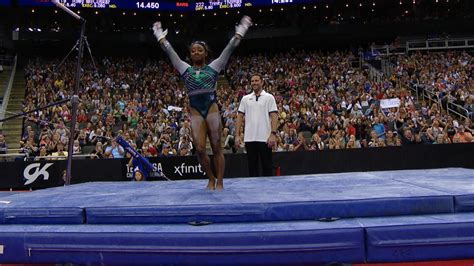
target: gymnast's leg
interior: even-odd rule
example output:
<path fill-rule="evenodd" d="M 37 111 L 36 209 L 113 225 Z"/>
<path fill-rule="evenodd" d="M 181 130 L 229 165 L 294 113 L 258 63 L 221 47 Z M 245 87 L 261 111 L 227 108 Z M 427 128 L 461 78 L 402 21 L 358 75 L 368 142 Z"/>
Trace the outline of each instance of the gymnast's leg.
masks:
<path fill-rule="evenodd" d="M 207 130 L 206 121 L 198 111 L 191 107 L 191 115 L 190 117 L 191 121 L 191 125 L 193 137 L 193 142 L 196 152 L 198 160 L 201 165 L 206 173 L 209 180 L 206 189 L 213 190 L 215 189 L 216 182 L 216 178 L 212 169 L 209 157 L 206 153 L 206 144 Z"/>
<path fill-rule="evenodd" d="M 223 128 L 220 114 L 217 103 L 213 103 L 210 108 L 206 118 L 207 131 L 210 141 L 211 147 L 213 151 L 213 159 L 215 171 L 214 173 L 217 179 L 216 188 L 218 190 L 223 190 L 223 178 L 225 167 L 225 161 L 222 146 L 222 132 Z"/>

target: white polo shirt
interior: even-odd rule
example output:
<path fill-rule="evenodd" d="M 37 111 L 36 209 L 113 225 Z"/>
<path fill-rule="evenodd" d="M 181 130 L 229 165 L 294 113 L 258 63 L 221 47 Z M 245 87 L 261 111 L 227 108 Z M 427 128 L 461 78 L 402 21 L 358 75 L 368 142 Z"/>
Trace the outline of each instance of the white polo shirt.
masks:
<path fill-rule="evenodd" d="M 245 119 L 244 138 L 244 142 L 266 142 L 271 133 L 271 125 L 270 112 L 277 112 L 277 105 L 274 96 L 262 90 L 259 97 L 257 98 L 254 92 L 243 97 L 240 103 L 238 111 L 244 115 Z"/>

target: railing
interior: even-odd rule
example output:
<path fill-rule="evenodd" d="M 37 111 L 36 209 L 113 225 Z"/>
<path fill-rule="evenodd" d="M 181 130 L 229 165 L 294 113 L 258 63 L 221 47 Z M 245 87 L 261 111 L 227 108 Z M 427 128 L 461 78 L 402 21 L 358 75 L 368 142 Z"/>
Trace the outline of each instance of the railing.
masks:
<path fill-rule="evenodd" d="M 8 55 L 0 55 L 0 65 L 12 66 L 16 61 L 16 56 Z"/>
<path fill-rule="evenodd" d="M 430 50 L 453 49 L 461 49 L 474 48 L 474 37 L 470 37 L 468 38 L 462 38 L 452 39 L 446 38 L 442 39 L 442 38 L 422 40 L 412 40 L 406 42 L 406 52 L 415 51 Z"/>
<path fill-rule="evenodd" d="M 24 153 L 10 153 L 6 154 L 0 154 L 0 161 L 8 161 L 15 160 L 19 158 L 20 158 L 25 161 L 27 160 L 28 156 L 28 154 Z"/>
<path fill-rule="evenodd" d="M 431 103 L 437 103 L 439 109 L 443 107 L 442 104 L 441 99 L 437 93 L 432 90 L 429 90 L 427 86 L 417 84 L 409 83 L 409 87 L 416 96 L 416 100 L 419 101 L 421 95 L 424 100 L 428 100 Z M 458 104 L 448 101 L 447 100 L 446 109 L 448 114 L 453 113 L 465 119 L 470 118 L 468 119 L 473 119 L 473 114 L 469 112 L 469 110 Z"/>
<path fill-rule="evenodd" d="M 366 64 L 369 68 L 369 78 L 372 80 L 377 82 L 378 83 L 383 81 L 384 76 L 382 72 L 378 70 L 370 64 Z"/>
<path fill-rule="evenodd" d="M 406 53 L 406 49 L 405 46 L 399 45 L 372 45 L 371 47 L 371 51 L 373 55 L 387 56 L 394 55 L 402 54 Z"/>
<path fill-rule="evenodd" d="M 448 116 L 450 112 L 453 113 L 457 114 L 457 115 L 466 119 L 468 118 L 472 119 L 472 113 L 470 116 L 469 110 L 460 105 L 448 101 L 447 106 L 447 110 Z"/>
<path fill-rule="evenodd" d="M 6 109 L 9 101 L 11 90 L 13 83 L 16 71 L 17 61 L 17 56 L 15 56 L 11 74 L 9 82 L 5 91 L 5 93 L 3 96 L 3 101 L 0 108 L 0 119 L 3 119 L 5 116 Z M 0 122 L 0 129 L 3 128 L 3 122 Z"/>
<path fill-rule="evenodd" d="M 47 156 L 39 156 L 29 157 L 28 160 L 39 160 L 43 159 L 48 160 L 66 160 L 67 158 L 67 156 L 53 156 L 49 155 Z M 97 159 L 99 159 L 99 157 L 95 154 L 73 154 L 73 158 L 89 158 L 93 157 Z"/>
<path fill-rule="evenodd" d="M 419 99 L 419 93 L 420 87 L 422 90 L 422 86 L 421 86 L 417 84 L 410 83 L 408 87 L 409 87 L 410 90 L 414 93 L 416 97 L 416 100 L 418 103 Z"/>
<path fill-rule="evenodd" d="M 393 73 L 395 68 L 395 65 L 393 63 L 386 59 L 382 59 L 381 62 L 382 72 L 386 77 L 390 77 Z"/>
<path fill-rule="evenodd" d="M 416 96 L 416 100 L 418 101 L 420 100 L 420 96 L 423 97 L 423 100 L 427 100 L 431 103 L 437 103 L 439 109 L 441 106 L 441 99 L 440 99 L 438 94 L 431 90 L 427 89 L 427 86 L 418 84 L 410 83 L 408 87 L 409 87 L 411 91 L 413 91 Z"/>
<path fill-rule="evenodd" d="M 52 155 L 44 156 L 31 156 L 22 149 L 14 149 L 8 151 L 16 151 L 16 153 L 14 153 L 0 154 L 0 161 L 9 161 L 16 160 L 20 158 L 24 161 L 34 161 L 43 159 L 46 160 L 66 160 L 68 156 L 50 156 Z M 95 154 L 73 154 L 73 158 L 85 158 L 83 159 L 92 158 L 99 159 L 99 157 Z"/>
<path fill-rule="evenodd" d="M 424 98 L 429 100 L 430 103 L 437 103 L 439 108 L 441 105 L 441 100 L 439 96 L 440 95 L 434 92 L 435 91 L 430 90 L 425 86 L 422 93 Z"/>
<path fill-rule="evenodd" d="M 413 51 L 433 50 L 454 49 L 465 49 L 474 48 L 474 37 L 467 37 L 463 38 L 456 38 L 452 39 L 448 38 L 443 38 L 429 39 L 425 38 L 416 40 L 410 40 L 401 45 L 371 45 L 371 51 L 373 55 L 387 56 L 407 53 Z"/>

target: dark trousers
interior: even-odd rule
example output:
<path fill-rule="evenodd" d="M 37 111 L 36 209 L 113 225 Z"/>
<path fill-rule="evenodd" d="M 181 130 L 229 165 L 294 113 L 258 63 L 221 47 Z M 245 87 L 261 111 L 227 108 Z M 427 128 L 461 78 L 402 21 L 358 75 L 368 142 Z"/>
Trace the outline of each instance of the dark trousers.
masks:
<path fill-rule="evenodd" d="M 245 142 L 246 152 L 247 152 L 249 175 L 250 177 L 259 176 L 273 176 L 272 161 L 272 150 L 268 146 L 266 142 Z M 259 165 L 261 165 L 262 171 L 262 175 L 259 174 Z"/>

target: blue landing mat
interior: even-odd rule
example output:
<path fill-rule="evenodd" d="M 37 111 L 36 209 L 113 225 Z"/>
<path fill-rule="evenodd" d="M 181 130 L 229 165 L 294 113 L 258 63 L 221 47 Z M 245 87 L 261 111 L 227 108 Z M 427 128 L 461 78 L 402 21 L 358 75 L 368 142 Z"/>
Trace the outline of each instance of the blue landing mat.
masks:
<path fill-rule="evenodd" d="M 221 192 L 203 190 L 206 180 L 191 180 L 167 182 L 152 182 L 88 183 L 49 189 L 5 197 L 0 204 L 0 222 L 7 224 L 59 224 L 68 223 L 79 224 L 85 222 L 93 224 L 109 224 L 184 223 L 196 221 L 221 222 L 238 222 L 308 220 L 324 217 L 366 217 L 439 213 L 454 213 L 453 198 L 449 193 L 387 178 L 385 176 L 394 172 L 351 173 L 259 178 L 225 179 L 225 190 Z M 424 175 L 430 172 L 426 170 L 413 170 L 414 174 Z M 467 173 L 474 173 L 473 169 Z"/>
<path fill-rule="evenodd" d="M 132 264 L 136 265 L 151 264 L 192 264 L 213 265 L 217 264 L 244 265 L 261 264 L 265 265 L 286 264 L 293 264 L 297 265 L 336 262 L 363 262 L 365 258 L 364 237 L 363 230 L 356 221 L 340 221 L 336 223 L 313 222 L 288 222 L 228 224 L 214 224 L 200 227 L 187 225 L 69 225 L 65 226 L 55 225 L 0 225 L 0 240 L 3 252 L 0 256 L 0 262 L 20 263 L 55 263 Z"/>
<path fill-rule="evenodd" d="M 426 174 L 420 175 L 418 173 L 411 171 L 400 171 L 386 172 L 386 177 L 396 181 L 404 182 L 413 185 L 439 191 L 448 193 L 454 196 L 455 208 L 455 212 L 474 212 L 474 172 L 472 169 L 452 168 L 444 169 L 438 169 L 426 170 Z"/>
<path fill-rule="evenodd" d="M 357 219 L 366 230 L 367 262 L 399 262 L 441 260 L 474 259 L 474 213 L 458 213 L 456 214 L 447 214 L 418 216 L 396 217 L 368 218 L 361 218 Z"/>
<path fill-rule="evenodd" d="M 9 191 L 0 191 L 0 198 L 8 197 L 9 196 L 20 193 L 27 193 L 25 192 Z"/>
<path fill-rule="evenodd" d="M 160 225 L 0 225 L 0 263 L 41 263 L 142 264 L 201 264 L 205 265 L 222 264 L 244 265 L 259 264 L 273 265 L 278 264 L 292 264 L 296 265 L 337 262 L 341 263 L 382 262 L 398 262 L 467 259 L 474 259 L 474 213 L 460 213 L 416 216 L 344 219 L 329 223 L 312 221 L 275 222 L 267 223 L 213 224 L 205 226 L 192 226 L 180 224 Z"/>

